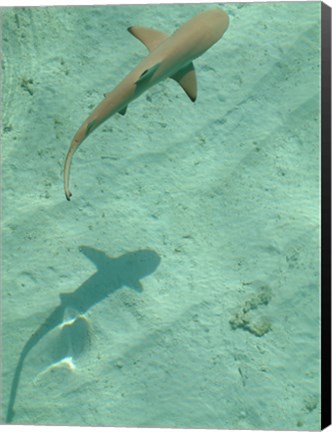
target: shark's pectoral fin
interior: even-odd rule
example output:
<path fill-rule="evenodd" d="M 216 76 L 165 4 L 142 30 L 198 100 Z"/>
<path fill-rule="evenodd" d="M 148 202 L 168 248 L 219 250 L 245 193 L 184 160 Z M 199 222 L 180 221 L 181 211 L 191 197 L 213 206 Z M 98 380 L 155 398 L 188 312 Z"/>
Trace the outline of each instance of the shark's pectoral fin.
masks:
<path fill-rule="evenodd" d="M 143 287 L 140 281 L 138 280 L 136 280 L 126 281 L 125 285 L 139 292 L 141 292 L 143 291 Z"/>
<path fill-rule="evenodd" d="M 138 27 L 130 27 L 129 26 L 128 31 L 139 40 L 147 47 L 150 52 L 154 50 L 158 46 L 166 39 L 169 37 L 167 34 L 150 28 Z"/>
<path fill-rule="evenodd" d="M 112 260 L 112 258 L 108 257 L 104 252 L 91 247 L 83 245 L 79 247 L 79 252 L 83 253 L 98 269 L 101 269 L 104 265 L 104 267 L 111 264 L 109 264 Z"/>
<path fill-rule="evenodd" d="M 123 108 L 119 111 L 118 111 L 121 115 L 125 115 L 127 110 L 127 107 L 129 106 L 126 106 Z"/>
<path fill-rule="evenodd" d="M 171 77 L 173 79 L 178 82 L 189 97 L 193 102 L 196 100 L 197 96 L 197 88 L 196 75 L 193 63 L 191 62 L 189 65 L 179 71 Z"/>
<path fill-rule="evenodd" d="M 149 80 L 158 68 L 160 65 L 160 63 L 158 63 L 143 72 L 139 78 L 136 82 L 136 86 L 137 85 L 141 84 L 147 80 Z"/>

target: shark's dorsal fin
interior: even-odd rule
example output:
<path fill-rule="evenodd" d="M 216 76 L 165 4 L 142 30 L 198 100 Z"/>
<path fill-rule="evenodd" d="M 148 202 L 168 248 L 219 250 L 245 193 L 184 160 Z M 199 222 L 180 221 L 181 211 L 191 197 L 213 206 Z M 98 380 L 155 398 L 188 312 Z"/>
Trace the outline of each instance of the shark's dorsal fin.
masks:
<path fill-rule="evenodd" d="M 130 27 L 129 26 L 128 31 L 145 45 L 150 52 L 152 51 L 158 46 L 166 39 L 169 37 L 167 34 L 150 28 L 138 27 Z"/>
<path fill-rule="evenodd" d="M 171 77 L 173 79 L 178 82 L 189 97 L 193 102 L 196 100 L 197 96 L 197 88 L 196 75 L 193 63 L 192 62 L 184 68 L 179 71 Z"/>
<path fill-rule="evenodd" d="M 138 85 L 145 81 L 146 80 L 151 79 L 149 78 L 153 75 L 160 65 L 160 63 L 157 63 L 148 69 L 143 72 L 140 76 L 136 83 Z"/>

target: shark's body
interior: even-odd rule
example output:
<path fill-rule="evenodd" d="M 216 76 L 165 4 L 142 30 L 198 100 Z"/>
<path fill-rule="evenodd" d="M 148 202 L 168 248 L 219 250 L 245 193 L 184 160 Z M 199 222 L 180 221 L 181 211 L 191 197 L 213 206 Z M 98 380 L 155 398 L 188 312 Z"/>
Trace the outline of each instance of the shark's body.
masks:
<path fill-rule="evenodd" d="M 182 26 L 171 36 L 155 30 L 141 27 L 132 27 L 128 29 L 131 33 L 145 44 L 151 53 L 111 92 L 106 94 L 104 99 L 94 110 L 78 130 L 73 139 L 65 160 L 64 175 L 64 188 L 66 197 L 69 201 L 72 194 L 69 190 L 69 174 L 72 156 L 84 139 L 102 123 L 116 113 L 125 114 L 128 104 L 139 96 L 149 88 L 168 77 L 175 79 L 181 85 L 192 101 L 195 101 L 197 92 L 195 71 L 192 61 L 203 53 L 220 39 L 228 27 L 228 16 L 223 10 L 216 8 L 201 13 Z"/>

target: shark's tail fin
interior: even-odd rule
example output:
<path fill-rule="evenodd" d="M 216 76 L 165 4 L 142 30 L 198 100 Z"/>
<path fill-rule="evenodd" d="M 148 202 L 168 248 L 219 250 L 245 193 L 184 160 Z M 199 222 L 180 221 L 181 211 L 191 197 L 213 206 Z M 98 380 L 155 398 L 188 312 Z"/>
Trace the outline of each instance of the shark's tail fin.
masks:
<path fill-rule="evenodd" d="M 69 190 L 69 179 L 71 162 L 73 154 L 75 150 L 72 146 L 71 146 L 67 154 L 64 167 L 64 188 L 65 196 L 69 202 L 72 195 L 72 194 Z"/>
<path fill-rule="evenodd" d="M 72 195 L 69 189 L 69 184 L 70 170 L 72 158 L 75 152 L 81 144 L 93 130 L 97 127 L 99 123 L 95 120 L 92 120 L 88 119 L 80 128 L 75 135 L 71 143 L 70 147 L 66 156 L 64 168 L 64 188 L 65 196 L 69 202 Z"/>

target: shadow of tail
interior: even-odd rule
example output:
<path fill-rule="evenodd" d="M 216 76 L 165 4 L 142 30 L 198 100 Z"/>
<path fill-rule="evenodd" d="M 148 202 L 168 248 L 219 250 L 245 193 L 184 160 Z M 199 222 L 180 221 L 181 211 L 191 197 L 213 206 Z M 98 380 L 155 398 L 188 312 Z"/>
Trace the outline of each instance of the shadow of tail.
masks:
<path fill-rule="evenodd" d="M 24 362 L 29 353 L 38 343 L 43 337 L 57 326 L 62 323 L 65 309 L 65 307 L 62 303 L 58 308 L 56 308 L 53 312 L 38 329 L 30 338 L 25 345 L 22 351 L 17 365 L 15 371 L 11 387 L 9 402 L 5 420 L 6 423 L 11 423 L 15 414 L 14 407 L 19 383 L 21 374 L 23 367 Z"/>

